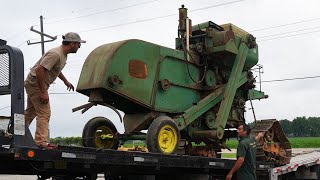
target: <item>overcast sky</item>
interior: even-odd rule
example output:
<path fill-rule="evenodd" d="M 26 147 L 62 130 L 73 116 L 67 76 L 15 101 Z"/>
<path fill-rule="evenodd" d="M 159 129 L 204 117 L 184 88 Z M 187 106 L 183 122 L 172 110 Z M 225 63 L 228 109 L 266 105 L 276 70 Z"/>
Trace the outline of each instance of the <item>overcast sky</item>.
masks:
<path fill-rule="evenodd" d="M 36 42 L 40 40 L 40 36 L 29 30 L 32 25 L 36 30 L 40 30 L 39 21 L 40 14 L 44 17 L 44 29 L 45 33 L 53 36 L 58 35 L 58 40 L 45 44 L 46 51 L 61 44 L 61 35 L 71 31 L 77 32 L 88 42 L 82 45 L 77 54 L 69 54 L 67 64 L 63 71 L 68 80 L 76 86 L 84 60 L 93 49 L 101 45 L 126 39 L 138 39 L 173 48 L 177 34 L 178 18 L 178 9 L 183 3 L 189 10 L 189 17 L 194 25 L 211 20 L 218 24 L 232 23 L 253 34 L 257 39 L 259 46 L 259 64 L 263 65 L 262 81 L 315 76 L 320 75 L 319 69 L 320 61 L 320 1 L 316 0 L 201 0 L 194 1 L 190 0 L 116 0 L 92 0 L 88 1 L 82 0 L 33 0 L 25 1 L 11 0 L 1 4 L 1 18 L 0 39 L 6 39 L 9 45 L 20 48 L 24 54 L 25 66 L 25 76 L 29 72 L 29 68 L 41 57 L 41 45 L 27 45 L 26 41 Z M 257 119 L 292 119 L 298 116 L 320 116 L 318 105 L 320 101 L 319 91 L 320 87 L 320 78 L 309 79 L 277 82 L 264 82 L 261 89 L 269 95 L 269 99 L 253 102 Z M 104 107 L 96 107 L 91 109 L 83 115 L 79 112 L 72 114 L 71 109 L 80 105 L 87 103 L 88 97 L 77 93 L 71 94 L 58 94 L 67 93 L 66 86 L 58 79 L 55 84 L 49 89 L 52 112 L 50 123 L 51 137 L 81 136 L 83 126 L 91 118 L 97 116 L 104 116 L 112 119 L 119 131 L 123 133 L 123 126 L 115 113 Z M 8 115 L 11 108 L 3 108 L 10 105 L 9 97 L 0 97 L 0 115 Z M 253 121 L 249 103 L 247 103 L 247 122 Z M 32 128 L 34 132 L 34 122 Z"/>

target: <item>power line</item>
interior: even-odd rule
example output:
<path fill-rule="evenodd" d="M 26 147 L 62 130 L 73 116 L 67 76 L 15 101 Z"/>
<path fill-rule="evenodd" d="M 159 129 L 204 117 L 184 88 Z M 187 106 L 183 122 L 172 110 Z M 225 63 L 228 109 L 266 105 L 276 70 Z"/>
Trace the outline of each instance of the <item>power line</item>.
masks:
<path fill-rule="evenodd" d="M 23 29 L 25 30 L 15 33 L 7 38 L 6 37 L 6 41 L 9 41 L 17 38 L 22 36 L 25 32 L 26 32 L 30 29 Z"/>
<path fill-rule="evenodd" d="M 94 7 L 89 7 L 76 10 L 71 11 L 73 12 L 84 11 L 90 9 L 94 9 L 98 7 L 96 6 Z M 123 0 L 117 0 L 121 2 L 121 1 L 125 1 Z M 104 2 L 104 4 L 105 4 L 105 3 Z"/>
<path fill-rule="evenodd" d="M 51 24 L 59 22 L 67 21 L 77 19 L 91 16 L 101 14 L 115 11 L 129 8 L 143 5 L 151 3 L 158 1 L 159 0 L 151 0 L 153 1 L 149 1 L 132 5 L 127 6 L 113 9 L 99 12 L 94 13 L 80 16 L 70 18 L 59 20 L 48 22 L 44 24 Z M 226 5 L 240 2 L 246 0 L 236 0 L 238 1 L 233 1 L 216 5 L 205 7 L 194 10 L 190 10 L 190 12 L 192 12 L 208 9 L 213 7 L 217 7 Z"/>
<path fill-rule="evenodd" d="M 146 19 L 139 20 L 125 23 L 117 24 L 116 25 L 104 26 L 97 28 L 91 29 L 80 31 L 78 32 L 88 32 L 95 31 L 97 30 L 110 28 L 122 26 L 133 24 L 144 22 L 150 21 L 158 19 L 160 19 L 172 16 L 176 16 L 177 14 L 175 13 L 173 14 L 162 16 Z"/>
<path fill-rule="evenodd" d="M 168 17 L 172 16 L 176 16 L 176 13 L 172 14 L 170 14 L 168 15 L 162 16 L 146 19 L 125 23 L 117 24 L 115 25 L 105 26 L 98 28 L 91 29 L 80 31 L 78 32 L 87 32 L 110 28 L 115 27 L 127 25 L 134 24 L 142 22 L 150 21 L 154 20 Z M 260 31 L 268 29 L 286 26 L 300 23 L 313 21 L 318 20 L 320 19 L 320 18 L 313 18 L 315 19 L 310 19 L 296 22 L 290 23 L 264 28 L 253 30 L 254 31 Z M 188 10 L 191 12 L 193 12 L 207 9 L 226 5 L 240 2 L 245 0 L 237 0 L 239 1 L 234 1 L 205 7 L 192 10 Z M 311 33 L 320 32 L 318 31 L 313 31 L 311 32 L 303 33 L 285 36 L 274 38 L 267 39 L 263 40 L 259 40 L 259 42 L 261 42 L 279 39 L 295 36 L 297 36 Z M 320 27 L 313 27 L 313 28 L 297 30 L 296 31 L 292 31 L 281 33 L 269 35 L 259 37 L 257 38 L 262 38 L 279 35 L 297 32 L 313 29 L 320 28 Z M 108 11 L 113 11 L 119 9 L 123 9 L 129 7 L 128 5 L 127 7 L 118 8 L 116 9 L 110 10 Z M 139 3 L 142 4 L 153 2 L 154 1 L 147 1 L 149 2 Z M 23 42 L 23 43 L 18 45 L 18 47 L 19 47 L 25 43 Z M 137 6 L 140 4 L 135 4 L 137 5 L 130 5 L 133 6 Z"/>
<path fill-rule="evenodd" d="M 311 19 L 299 21 L 285 24 L 273 26 L 268 27 L 259 29 L 252 30 L 249 32 L 261 31 L 271 29 L 282 27 L 285 27 L 286 26 L 298 24 L 312 21 L 320 20 L 320 18 L 313 18 L 315 19 Z"/>
<path fill-rule="evenodd" d="M 309 30 L 316 29 L 320 28 L 320 26 L 316 26 L 318 27 L 314 27 L 302 29 L 293 31 L 289 31 L 281 33 L 274 34 L 257 37 L 259 38 L 263 38 L 268 37 L 281 35 L 286 34 L 298 32 L 305 31 Z"/>
<path fill-rule="evenodd" d="M 80 31 L 78 32 L 87 32 L 110 28 L 128 25 L 133 24 L 160 19 L 172 16 L 176 16 L 176 13 L 167 15 L 146 19 L 125 23 L 117 24 L 116 25 L 104 26 L 97 28 Z M 320 19 L 320 18 L 315 18 L 313 19 L 303 20 L 301 21 L 290 23 L 264 28 L 253 30 L 251 31 L 260 31 L 268 29 L 281 27 L 300 23 L 313 21 L 318 20 Z M 226 5 L 240 2 L 246 0 L 236 0 L 238 1 L 234 1 L 215 5 L 205 7 L 192 10 L 188 10 L 191 12 L 194 12 L 207 9 Z M 154 1 L 150 1 L 133 5 L 114 9 L 96 13 L 90 14 L 85 16 L 88 16 L 101 13 L 123 9 L 131 7 L 145 4 L 150 3 L 155 1 L 157 0 L 152 0 Z M 273 36 L 284 34 L 308 30 L 313 29 L 320 28 L 320 27 L 312 27 L 314 28 L 305 29 L 275 34 L 263 36 L 262 36 L 258 38 L 263 38 Z M 268 39 L 264 40 L 260 40 L 260 42 L 273 40 L 278 39 L 280 39 L 288 37 L 301 35 L 305 34 L 309 34 L 307 33 L 301 33 L 303 34 L 299 34 L 286 36 L 275 38 Z M 74 19 L 79 18 L 84 16 L 78 16 L 80 17 L 71 18 L 69 19 Z M 53 22 L 57 22 L 59 21 L 55 21 Z M 319 31 L 315 31 L 313 32 L 317 32 Z M 63 21 L 65 20 L 60 20 Z"/>
<path fill-rule="evenodd" d="M 80 94 L 78 93 L 62 93 L 59 92 L 55 93 L 50 93 L 48 94 L 58 95 L 71 94 Z M 7 106 L 0 108 L 0 112 L 1 111 L 3 110 L 11 107 L 11 105 Z M 26 101 L 27 100 L 23 101 L 26 102 Z"/>
<path fill-rule="evenodd" d="M 300 80 L 311 79 L 320 78 L 320 75 L 315 75 L 317 76 L 309 76 L 303 77 L 289 78 L 283 79 L 269 80 L 258 82 L 255 83 L 263 83 L 278 82 L 287 81 Z M 65 95 L 72 94 L 76 95 L 74 94 L 80 94 L 78 93 L 73 92 L 68 93 L 56 92 L 52 92 L 54 93 L 50 93 L 48 94 L 59 95 Z M 9 106 L 7 106 L 0 108 L 0 111 L 7 108 L 11 107 L 11 105 Z"/>
<path fill-rule="evenodd" d="M 8 106 L 0 108 L 0 111 L 7 108 L 11 107 L 11 105 Z"/>
<path fill-rule="evenodd" d="M 178 14 L 176 13 L 172 14 L 171 14 L 160 16 L 147 19 L 143 19 L 135 21 L 113 25 L 99 27 L 97 28 L 85 30 L 79 31 L 80 32 L 89 32 L 98 30 L 103 29 L 111 28 L 115 27 L 124 26 L 132 24 L 136 24 L 138 23 L 150 21 L 160 19 L 166 18 L 171 16 L 175 16 Z M 235 0 L 237 1 L 233 1 L 225 3 L 218 4 L 209 6 L 196 9 L 192 10 L 189 10 L 189 12 L 194 12 L 198 11 L 212 8 L 217 7 L 223 6 L 240 2 L 244 1 L 246 0 Z"/>
<path fill-rule="evenodd" d="M 28 43 L 26 42 L 28 41 L 23 41 L 23 42 L 16 46 L 18 48 L 23 45 Z"/>
<path fill-rule="evenodd" d="M 315 75 L 317 76 L 310 76 L 302 77 L 290 78 L 282 79 L 270 80 L 258 82 L 256 83 L 262 83 L 277 82 L 285 81 L 300 80 L 309 79 L 320 78 L 320 75 Z"/>
<path fill-rule="evenodd" d="M 263 42 L 268 41 L 280 39 L 291 37 L 303 35 L 312 33 L 316 33 L 320 32 L 320 30 L 316 31 L 308 32 L 304 33 L 296 34 L 285 36 L 274 38 L 267 39 L 263 40 L 258 41 L 260 42 Z"/>
<path fill-rule="evenodd" d="M 217 7 L 223 6 L 231 4 L 238 3 L 243 1 L 247 1 L 245 0 L 235 0 L 237 1 L 233 1 L 219 4 L 215 5 L 213 5 L 205 7 L 192 10 L 189 10 L 189 12 L 194 12 L 198 11 L 212 8 Z"/>
<path fill-rule="evenodd" d="M 123 7 L 113 9 L 99 12 L 94 13 L 80 16 L 75 17 L 66 19 L 59 20 L 46 23 L 44 24 L 51 24 L 59 22 L 67 21 L 77 19 L 91 16 L 101 14 L 115 11 L 129 8 L 143 5 L 151 3 L 158 1 L 159 0 L 151 0 L 153 1 L 149 1 L 141 3 L 136 4 Z"/>

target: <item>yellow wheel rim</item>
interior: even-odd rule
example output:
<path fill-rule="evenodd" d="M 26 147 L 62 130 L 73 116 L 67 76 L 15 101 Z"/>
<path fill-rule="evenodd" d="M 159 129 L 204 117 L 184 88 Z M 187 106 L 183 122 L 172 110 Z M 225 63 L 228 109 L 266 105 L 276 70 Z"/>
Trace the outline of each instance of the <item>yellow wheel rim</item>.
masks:
<path fill-rule="evenodd" d="M 165 154 L 169 154 L 173 152 L 174 151 L 178 141 L 177 131 L 171 126 L 170 125 L 166 125 L 160 129 L 158 137 L 158 142 L 160 150 Z"/>
<path fill-rule="evenodd" d="M 113 133 L 111 129 L 109 127 L 105 126 L 102 126 L 98 127 L 95 133 L 95 144 L 97 148 L 110 149 L 113 147 L 115 142 L 114 139 L 102 139 L 101 136 L 104 135 L 112 134 L 113 136 Z"/>

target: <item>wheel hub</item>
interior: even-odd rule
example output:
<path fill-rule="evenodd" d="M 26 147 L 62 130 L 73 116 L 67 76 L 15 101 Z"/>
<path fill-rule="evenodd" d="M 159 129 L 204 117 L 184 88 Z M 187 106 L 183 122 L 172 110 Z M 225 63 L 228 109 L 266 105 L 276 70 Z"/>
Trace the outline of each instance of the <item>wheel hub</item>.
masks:
<path fill-rule="evenodd" d="M 168 153 L 172 152 L 174 150 L 175 146 L 177 143 L 177 132 L 171 127 L 167 125 L 163 127 L 162 127 L 159 132 L 158 140 L 160 147 L 160 148 L 163 152 Z"/>

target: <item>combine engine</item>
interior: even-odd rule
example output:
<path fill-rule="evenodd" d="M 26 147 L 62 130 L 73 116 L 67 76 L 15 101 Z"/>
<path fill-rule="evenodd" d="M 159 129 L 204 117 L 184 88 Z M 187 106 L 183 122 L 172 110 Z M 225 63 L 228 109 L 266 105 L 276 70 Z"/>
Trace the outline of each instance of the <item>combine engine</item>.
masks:
<path fill-rule="evenodd" d="M 179 19 L 178 38 L 176 38 L 176 49 L 172 49 L 140 40 L 128 40 L 102 45 L 91 52 L 84 63 L 78 84 L 77 91 L 89 97 L 89 103 L 74 109 L 74 111 L 80 110 L 84 112 L 95 105 L 102 105 L 110 108 L 117 112 L 124 125 L 125 133 L 120 135 L 111 120 L 103 117 L 97 117 L 90 120 L 85 126 L 83 132 L 83 146 L 92 147 L 114 149 L 118 148 L 119 142 L 138 139 L 146 141 L 147 147 L 150 152 L 169 154 L 183 154 L 213 157 L 219 157 L 221 148 L 226 148 L 226 140 L 237 136 L 235 128 L 246 122 L 244 114 L 246 101 L 260 99 L 268 97 L 264 93 L 255 89 L 255 80 L 250 70 L 258 63 L 258 47 L 254 36 L 232 24 L 218 25 L 210 21 L 192 26 L 191 20 L 187 16 L 187 9 L 182 6 L 179 10 Z M 291 147 L 278 122 L 274 120 L 263 120 L 258 122 L 251 134 L 265 131 L 265 137 L 258 150 L 258 159 L 263 160 L 269 160 L 281 164 L 290 162 L 291 152 Z M 125 113 L 123 120 L 118 110 Z M 140 131 L 148 130 L 146 134 Z"/>

